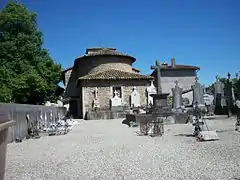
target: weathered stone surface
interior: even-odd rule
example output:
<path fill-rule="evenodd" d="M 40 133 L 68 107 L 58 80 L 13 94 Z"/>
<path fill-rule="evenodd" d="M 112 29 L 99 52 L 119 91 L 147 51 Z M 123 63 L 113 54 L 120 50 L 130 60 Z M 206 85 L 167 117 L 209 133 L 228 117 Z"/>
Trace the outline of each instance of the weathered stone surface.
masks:
<path fill-rule="evenodd" d="M 185 124 L 187 121 L 189 117 L 187 113 L 179 113 L 175 112 L 173 115 L 174 120 L 175 118 L 175 123 L 180 124 Z"/>
<path fill-rule="evenodd" d="M 116 111 L 106 110 L 102 110 L 100 111 L 90 111 L 86 112 L 85 120 L 101 120 L 112 119 L 125 118 L 127 112 L 123 111 Z"/>
<path fill-rule="evenodd" d="M 83 106 L 83 112 L 84 116 L 86 112 L 92 109 L 92 108 L 93 107 L 89 106 L 93 101 L 94 98 L 93 93 L 96 87 L 98 88 L 98 95 L 99 103 L 101 106 L 101 108 L 110 109 L 110 101 L 113 96 L 112 87 L 115 86 L 121 86 L 122 92 L 122 102 L 124 103 L 125 102 L 129 107 L 130 103 L 130 97 L 132 90 L 134 86 L 136 87 L 140 95 L 140 105 L 144 107 L 146 106 L 147 98 L 145 94 L 146 87 L 149 83 L 149 81 L 144 81 L 131 80 L 127 81 L 112 81 L 110 87 L 108 82 L 107 81 L 103 81 L 87 82 L 82 85 L 84 85 L 83 90 L 82 90 L 84 94 L 83 99 L 83 105 L 79 100 L 79 107 Z"/>

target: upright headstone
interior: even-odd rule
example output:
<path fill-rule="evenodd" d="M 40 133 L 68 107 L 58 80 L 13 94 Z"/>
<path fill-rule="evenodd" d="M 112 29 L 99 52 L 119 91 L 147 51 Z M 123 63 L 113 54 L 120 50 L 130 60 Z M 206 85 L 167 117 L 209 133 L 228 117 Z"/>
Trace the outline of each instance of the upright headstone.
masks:
<path fill-rule="evenodd" d="M 117 91 L 114 91 L 114 96 L 111 100 L 111 106 L 113 107 L 122 106 L 122 101 L 120 97 L 118 95 Z"/>
<path fill-rule="evenodd" d="M 152 107 L 153 103 L 153 97 L 150 95 L 154 94 L 158 93 L 157 92 L 156 88 L 153 83 L 153 81 L 151 81 L 151 83 L 149 87 L 148 86 L 146 90 L 147 100 L 147 106 L 148 108 Z"/>
<path fill-rule="evenodd" d="M 204 90 L 203 86 L 198 82 L 198 78 L 196 76 L 196 81 L 194 85 L 192 86 L 193 92 L 193 104 L 197 104 L 201 106 L 202 105 L 204 105 L 204 97 L 203 99 Z"/>
<path fill-rule="evenodd" d="M 175 86 L 176 87 L 172 88 L 173 100 L 173 107 L 174 109 L 181 108 L 181 107 L 183 103 L 182 98 L 182 87 L 181 89 L 178 85 L 178 81 L 175 81 Z"/>
<path fill-rule="evenodd" d="M 160 63 L 160 62 L 156 60 L 155 65 L 156 66 L 151 66 L 151 69 L 156 70 L 157 76 L 156 74 L 157 77 L 156 79 L 157 85 L 156 89 L 157 87 L 157 94 L 161 94 L 162 93 L 161 82 L 161 78 L 160 80 L 161 74 L 161 69 L 163 68 Z"/>
<path fill-rule="evenodd" d="M 140 95 L 138 91 L 137 92 L 136 87 L 133 87 L 133 90 L 130 97 L 131 101 L 131 107 L 140 107 Z"/>
<path fill-rule="evenodd" d="M 93 107 L 94 111 L 95 110 L 100 107 L 100 104 L 98 98 L 98 90 L 96 86 L 94 93 Z"/>
<path fill-rule="evenodd" d="M 204 104 L 208 106 L 213 105 L 214 97 L 215 96 L 205 93 L 204 96 Z"/>
<path fill-rule="evenodd" d="M 226 98 L 227 110 L 227 114 L 229 118 L 232 114 L 232 111 L 231 111 L 233 104 L 233 100 L 232 87 L 233 89 L 232 85 L 232 81 L 231 83 L 230 78 L 231 77 L 230 73 L 228 73 L 228 77 L 226 85 Z"/>
<path fill-rule="evenodd" d="M 220 83 L 218 76 L 216 76 L 216 81 L 214 85 L 214 104 L 216 108 L 216 109 L 220 109 L 224 106 L 226 106 L 226 101 L 224 95 L 224 85 L 221 81 Z"/>

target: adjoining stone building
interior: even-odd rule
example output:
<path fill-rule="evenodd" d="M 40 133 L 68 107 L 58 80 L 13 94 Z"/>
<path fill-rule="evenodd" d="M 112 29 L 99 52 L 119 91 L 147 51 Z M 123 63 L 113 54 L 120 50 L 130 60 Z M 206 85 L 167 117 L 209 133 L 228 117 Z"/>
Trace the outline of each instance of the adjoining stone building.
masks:
<path fill-rule="evenodd" d="M 160 74 L 161 74 L 160 78 L 160 82 L 162 93 L 172 93 L 171 88 L 174 88 L 176 80 L 178 83 L 179 87 L 181 87 L 186 92 L 191 89 L 191 86 L 195 84 L 197 75 L 197 71 L 201 69 L 200 68 L 196 66 L 185 65 L 181 65 L 177 64 L 175 58 L 171 58 L 171 64 L 163 63 L 161 65 Z M 192 103 L 193 99 L 193 94 L 191 90 L 190 92 L 183 94 L 183 98 L 187 98 L 190 102 L 190 104 Z M 156 70 L 154 70 L 151 75 L 155 77 L 154 85 L 157 87 L 157 77 L 156 79 L 157 74 Z"/>
<path fill-rule="evenodd" d="M 150 84 L 150 80 L 154 80 L 152 76 L 142 75 L 141 76 L 140 71 L 132 67 L 132 65 L 136 60 L 135 58 L 129 55 L 119 52 L 114 48 L 87 48 L 85 55 L 82 56 L 76 59 L 73 67 L 63 71 L 63 80 L 65 87 L 65 92 L 64 99 L 69 102 L 71 114 L 75 117 L 79 118 L 83 118 L 87 112 L 92 110 L 94 105 L 94 101 L 97 95 L 98 101 L 98 109 L 111 109 L 111 99 L 117 94 L 121 101 L 122 105 L 130 105 L 130 96 L 133 89 L 135 89 L 138 91 L 140 98 L 140 106 L 146 107 L 147 102 L 146 89 Z"/>

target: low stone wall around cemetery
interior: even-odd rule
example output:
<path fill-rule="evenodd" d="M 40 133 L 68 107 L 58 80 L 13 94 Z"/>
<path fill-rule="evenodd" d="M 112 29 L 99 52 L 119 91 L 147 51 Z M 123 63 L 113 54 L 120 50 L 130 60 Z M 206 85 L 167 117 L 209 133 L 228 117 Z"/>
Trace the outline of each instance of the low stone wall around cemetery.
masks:
<path fill-rule="evenodd" d="M 40 105 L 17 104 L 12 103 L 0 103 L 0 109 L 7 110 L 8 114 L 10 120 L 14 120 L 16 122 L 14 126 L 10 127 L 8 131 L 8 138 L 7 142 L 12 142 L 16 140 L 16 138 L 20 139 L 24 139 L 26 137 L 27 133 L 27 119 L 26 117 L 28 113 L 29 115 L 29 123 L 32 124 L 37 124 L 42 126 L 43 125 L 47 127 L 51 125 L 49 124 L 55 123 L 56 120 L 60 117 L 62 117 L 66 115 L 66 111 L 67 111 L 65 107 L 52 107 Z"/>

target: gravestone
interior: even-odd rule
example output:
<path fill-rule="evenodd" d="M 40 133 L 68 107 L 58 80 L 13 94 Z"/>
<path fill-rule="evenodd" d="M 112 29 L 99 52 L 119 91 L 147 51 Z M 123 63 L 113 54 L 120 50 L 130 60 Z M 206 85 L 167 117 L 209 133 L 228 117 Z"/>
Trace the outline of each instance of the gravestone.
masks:
<path fill-rule="evenodd" d="M 111 106 L 114 107 L 122 106 L 122 101 L 120 97 L 118 95 L 117 91 L 114 91 L 114 96 L 111 100 Z"/>
<path fill-rule="evenodd" d="M 156 88 L 153 83 L 153 81 L 151 81 L 151 83 L 149 87 L 148 86 L 146 90 L 147 98 L 147 104 L 148 108 L 151 107 L 152 107 L 153 103 L 153 97 L 150 95 L 154 94 L 158 93 L 157 92 Z"/>
<path fill-rule="evenodd" d="M 97 86 L 94 91 L 94 95 L 93 106 L 94 111 L 95 110 L 100 107 L 100 104 L 98 98 L 98 91 Z"/>
<path fill-rule="evenodd" d="M 181 89 L 178 85 L 178 81 L 175 81 L 175 86 L 176 87 L 172 88 L 173 100 L 173 108 L 176 109 L 181 108 L 183 104 L 182 97 L 182 87 Z"/>
<path fill-rule="evenodd" d="M 219 81 L 219 79 L 217 75 L 216 77 L 216 81 L 214 85 L 214 104 L 216 107 L 217 108 L 221 108 L 225 106 L 226 106 L 226 101 L 224 95 L 224 88 L 225 88 L 223 83 Z"/>
<path fill-rule="evenodd" d="M 131 101 L 131 107 L 140 107 L 140 95 L 138 91 L 137 92 L 136 87 L 133 87 L 133 90 L 130 97 Z"/>
<path fill-rule="evenodd" d="M 198 82 L 198 78 L 196 76 L 196 81 L 194 85 L 192 86 L 193 92 L 193 104 L 197 104 L 201 106 L 202 105 L 204 105 L 204 97 L 203 99 L 204 90 L 203 86 Z"/>
<path fill-rule="evenodd" d="M 157 84 L 157 94 L 161 94 L 162 93 L 161 82 L 161 78 L 160 80 L 161 74 L 161 69 L 165 68 L 162 66 L 161 66 L 160 62 L 156 60 L 155 62 L 155 66 L 151 66 L 151 69 L 156 70 L 157 76 L 156 80 Z"/>
<path fill-rule="evenodd" d="M 233 89 L 232 85 L 232 81 L 231 83 L 230 78 L 231 77 L 230 73 L 228 73 L 228 77 L 226 85 L 226 98 L 227 110 L 227 114 L 229 118 L 232 114 L 232 110 L 231 112 L 233 104 L 233 100 L 232 87 Z"/>
<path fill-rule="evenodd" d="M 213 105 L 214 97 L 214 96 L 206 93 L 202 96 L 204 96 L 204 104 L 208 106 Z"/>

